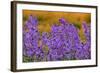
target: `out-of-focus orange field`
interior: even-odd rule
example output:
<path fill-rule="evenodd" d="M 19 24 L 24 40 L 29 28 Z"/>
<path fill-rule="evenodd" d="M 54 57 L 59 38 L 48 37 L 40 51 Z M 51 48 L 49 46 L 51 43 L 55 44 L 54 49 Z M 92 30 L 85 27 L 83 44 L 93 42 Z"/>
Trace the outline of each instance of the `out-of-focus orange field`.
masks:
<path fill-rule="evenodd" d="M 81 27 L 82 22 L 84 22 L 84 20 L 87 24 L 91 24 L 91 14 L 89 13 L 85 13 L 71 12 L 57 12 L 59 11 L 55 12 L 57 11 L 53 12 L 49 11 L 44 11 L 30 10 L 23 10 L 23 24 L 25 24 L 25 23 L 28 19 L 29 16 L 32 15 L 36 17 L 37 17 L 39 24 L 38 23 L 38 28 L 40 33 L 45 32 L 50 32 L 52 24 L 53 25 L 54 24 L 58 24 L 59 26 L 59 18 L 63 18 L 67 20 L 65 21 L 67 21 L 72 24 L 73 24 L 77 27 L 78 27 L 80 31 L 79 34 L 81 37 L 81 39 L 84 39 L 83 33 L 82 35 L 83 29 Z"/>

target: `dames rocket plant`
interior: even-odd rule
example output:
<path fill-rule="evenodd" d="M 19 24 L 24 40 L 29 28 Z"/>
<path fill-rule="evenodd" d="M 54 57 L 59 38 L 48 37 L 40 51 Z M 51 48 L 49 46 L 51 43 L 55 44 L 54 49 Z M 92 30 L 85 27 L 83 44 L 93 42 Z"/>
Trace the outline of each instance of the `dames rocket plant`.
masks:
<path fill-rule="evenodd" d="M 51 26 L 51 31 L 49 32 L 42 32 L 42 34 L 41 36 L 38 30 L 38 19 L 35 17 L 31 15 L 30 15 L 28 20 L 26 22 L 23 27 L 23 55 L 28 57 L 33 61 L 51 61 L 68 60 L 75 60 L 90 59 L 91 57 L 91 39 L 90 30 L 90 26 L 88 26 L 84 21 L 82 24 L 82 28 L 84 32 L 84 37 L 85 35 L 86 41 L 84 42 L 82 42 L 79 35 L 79 29 L 73 24 L 67 22 L 64 18 L 60 18 L 59 21 L 60 25 L 55 24 Z M 38 43 L 41 42 L 41 44 Z M 44 50 L 47 49 L 47 51 Z"/>

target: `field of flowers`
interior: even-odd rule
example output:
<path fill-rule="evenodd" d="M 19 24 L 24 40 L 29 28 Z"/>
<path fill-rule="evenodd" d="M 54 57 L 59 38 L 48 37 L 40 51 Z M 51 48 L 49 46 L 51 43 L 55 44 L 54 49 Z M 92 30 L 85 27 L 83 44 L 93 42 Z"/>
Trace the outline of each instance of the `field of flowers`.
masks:
<path fill-rule="evenodd" d="M 54 61 L 71 60 L 76 60 L 91 59 L 91 42 L 90 29 L 91 19 L 91 15 L 87 13 L 63 12 L 57 12 L 43 11 L 39 11 L 23 10 L 23 62 L 33 62 L 50 61 Z"/>

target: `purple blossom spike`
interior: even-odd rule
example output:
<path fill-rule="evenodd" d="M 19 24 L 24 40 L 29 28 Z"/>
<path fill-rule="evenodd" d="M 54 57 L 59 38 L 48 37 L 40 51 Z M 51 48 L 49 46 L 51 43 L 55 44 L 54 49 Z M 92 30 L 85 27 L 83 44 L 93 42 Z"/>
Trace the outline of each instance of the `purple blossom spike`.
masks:
<path fill-rule="evenodd" d="M 83 43 L 81 39 L 80 41 L 79 31 L 75 26 L 74 24 L 71 24 L 67 22 L 64 18 L 60 18 L 59 21 L 61 25 L 52 25 L 51 27 L 51 31 L 49 32 L 42 32 L 42 36 L 39 32 L 37 26 L 38 26 L 38 22 L 37 18 L 31 15 L 30 15 L 28 20 L 26 22 L 23 29 L 23 55 L 26 56 L 30 57 L 33 61 L 49 61 L 66 60 L 77 60 L 90 59 L 91 57 L 91 39 L 90 30 L 90 26 L 88 26 L 85 22 L 82 24 L 82 28 L 84 32 L 84 36 L 86 37 L 86 41 Z"/>

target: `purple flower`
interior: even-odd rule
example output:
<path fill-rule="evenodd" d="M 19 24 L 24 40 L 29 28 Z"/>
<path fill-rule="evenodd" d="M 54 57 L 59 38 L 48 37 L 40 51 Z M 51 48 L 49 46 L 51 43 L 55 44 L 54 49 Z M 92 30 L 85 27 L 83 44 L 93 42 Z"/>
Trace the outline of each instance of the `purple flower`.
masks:
<path fill-rule="evenodd" d="M 34 53 L 35 52 L 31 49 L 27 49 L 26 52 L 27 56 L 32 57 Z"/>
<path fill-rule="evenodd" d="M 68 24 L 68 23 L 64 18 L 60 18 L 59 21 L 60 23 L 64 25 Z"/>
<path fill-rule="evenodd" d="M 73 60 L 90 59 L 91 57 L 91 43 L 90 30 L 90 26 L 89 26 L 84 22 L 82 25 L 82 26 L 84 33 L 85 38 L 86 36 L 86 40 L 83 44 L 82 40 L 80 40 L 80 37 L 78 31 L 78 29 L 73 25 L 75 24 L 71 24 L 67 22 L 64 18 L 61 18 L 59 19 L 60 25 L 55 25 L 51 26 L 51 32 L 42 32 L 42 36 L 39 32 L 37 26 L 38 26 L 38 22 L 37 18 L 31 15 L 30 15 L 28 20 L 26 22 L 23 29 L 23 53 L 24 55 L 29 57 L 35 61 L 35 60 L 40 61 L 49 61 L 66 60 Z M 36 58 L 34 59 L 33 57 L 35 56 Z M 48 50 L 46 53 L 45 50 Z M 39 43 L 40 41 L 41 43 L 41 44 Z"/>
<path fill-rule="evenodd" d="M 91 40 L 90 37 L 91 39 L 90 34 L 90 27 L 84 22 L 83 21 L 82 28 L 84 29 L 84 33 L 86 37 L 87 40 Z"/>
<path fill-rule="evenodd" d="M 29 21 L 33 26 L 37 26 L 38 25 L 38 21 L 36 17 L 34 17 L 31 15 L 30 14 Z"/>

